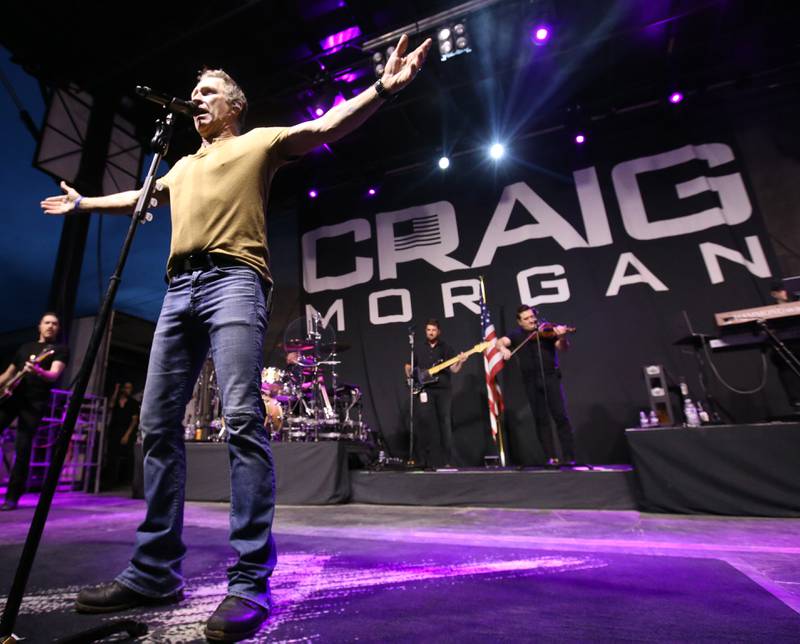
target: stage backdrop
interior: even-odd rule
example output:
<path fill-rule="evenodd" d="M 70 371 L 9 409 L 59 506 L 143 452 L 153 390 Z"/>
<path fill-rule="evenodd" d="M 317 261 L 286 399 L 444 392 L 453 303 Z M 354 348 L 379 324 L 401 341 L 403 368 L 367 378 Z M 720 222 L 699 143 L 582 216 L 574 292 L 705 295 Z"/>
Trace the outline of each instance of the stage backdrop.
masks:
<path fill-rule="evenodd" d="M 511 330 L 519 303 L 536 305 L 547 320 L 577 326 L 570 351 L 562 356 L 563 382 L 577 436 L 579 457 L 590 462 L 619 462 L 629 460 L 622 429 L 638 424 L 638 411 L 648 405 L 641 366 L 663 363 L 675 379 L 685 376 L 694 395 L 698 394 L 695 357 L 686 348 L 672 344 L 688 333 L 684 311 L 698 331 L 715 332 L 712 313 L 770 303 L 767 295 L 775 262 L 737 144 L 736 127 L 722 115 L 668 124 L 653 110 L 594 130 L 586 146 L 575 146 L 565 131 L 508 143 L 508 155 L 498 163 L 487 160 L 483 152 L 455 158 L 446 174 L 431 166 L 384 178 L 375 197 L 367 200 L 357 188 L 324 193 L 301 213 L 303 287 L 308 311 L 317 310 L 351 348 L 341 354 L 340 378 L 363 387 L 368 421 L 384 435 L 396 456 L 408 453 L 408 397 L 401 369 L 407 360 L 409 325 L 416 326 L 418 343 L 423 341 L 426 318 L 440 319 L 444 337 L 458 352 L 480 341 L 478 278 L 483 275 L 491 315 L 499 333 Z M 477 356 L 453 379 L 455 445 L 462 465 L 477 464 L 494 449 L 490 438 L 482 360 Z M 500 378 L 508 407 L 505 420 L 513 463 L 530 464 L 541 458 L 515 364 L 509 363 Z M 716 382 L 711 388 L 736 422 L 762 418 L 782 403 L 772 372 L 768 388 L 755 396 L 735 396 Z M 739 388 L 757 384 L 762 363 L 756 353 L 718 356 L 720 371 Z"/>

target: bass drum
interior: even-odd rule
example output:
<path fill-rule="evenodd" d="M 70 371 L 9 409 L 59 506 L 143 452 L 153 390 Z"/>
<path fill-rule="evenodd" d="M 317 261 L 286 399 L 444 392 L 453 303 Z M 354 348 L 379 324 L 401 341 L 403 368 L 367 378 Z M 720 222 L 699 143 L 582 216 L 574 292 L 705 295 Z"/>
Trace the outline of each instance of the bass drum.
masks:
<path fill-rule="evenodd" d="M 265 416 L 264 425 L 268 432 L 271 440 L 278 441 L 281 439 L 281 431 L 283 427 L 284 419 L 284 412 L 283 408 L 279 402 L 262 391 L 262 397 L 265 407 Z"/>

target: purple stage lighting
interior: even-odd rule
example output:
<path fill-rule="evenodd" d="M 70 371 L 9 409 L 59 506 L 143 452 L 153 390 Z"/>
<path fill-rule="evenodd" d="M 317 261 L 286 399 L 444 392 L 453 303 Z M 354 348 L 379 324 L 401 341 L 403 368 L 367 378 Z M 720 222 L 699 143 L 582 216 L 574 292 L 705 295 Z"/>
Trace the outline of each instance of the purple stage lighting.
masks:
<path fill-rule="evenodd" d="M 531 32 L 531 38 L 532 42 L 536 45 L 542 45 L 549 41 L 551 36 L 552 32 L 550 27 L 546 25 L 537 25 Z"/>
<path fill-rule="evenodd" d="M 677 104 L 683 101 L 684 95 L 679 91 L 675 91 L 670 94 L 669 98 L 669 102 L 673 104 Z"/>
<path fill-rule="evenodd" d="M 317 198 L 318 194 L 317 190 L 312 188 L 312 189 L 309 190 L 308 193 L 309 198 L 313 199 Z"/>
<path fill-rule="evenodd" d="M 586 140 L 585 134 L 579 133 L 577 134 L 576 134 L 574 139 L 576 144 L 583 144 Z"/>
<path fill-rule="evenodd" d="M 317 117 L 321 117 L 325 112 L 325 110 L 321 107 L 317 107 L 314 109 L 314 113 Z"/>
<path fill-rule="evenodd" d="M 368 196 L 374 196 L 377 194 L 377 190 L 373 187 L 370 187 L 367 192 Z"/>
<path fill-rule="evenodd" d="M 326 51 L 339 48 L 345 43 L 350 41 L 360 36 L 362 32 L 358 26 L 354 26 L 328 36 L 320 42 L 321 48 Z"/>

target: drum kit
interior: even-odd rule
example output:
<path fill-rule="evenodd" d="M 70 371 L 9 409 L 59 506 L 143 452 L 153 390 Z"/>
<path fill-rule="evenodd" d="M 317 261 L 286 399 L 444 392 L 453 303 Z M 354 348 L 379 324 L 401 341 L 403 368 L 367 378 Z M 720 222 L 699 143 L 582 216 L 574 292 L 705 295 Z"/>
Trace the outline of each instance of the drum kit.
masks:
<path fill-rule="evenodd" d="M 371 444 L 375 442 L 373 434 L 363 417 L 361 388 L 355 385 L 339 382 L 336 369 L 339 364 L 338 353 L 350 347 L 336 342 L 335 331 L 324 324 L 318 313 L 310 318 L 297 318 L 287 328 L 282 346 L 287 356 L 284 367 L 267 366 L 261 372 L 261 393 L 265 408 L 265 425 L 272 440 L 280 442 L 338 440 Z M 207 357 L 184 415 L 185 441 L 223 441 L 227 439 L 219 389 L 212 360 Z"/>
<path fill-rule="evenodd" d="M 265 424 L 273 441 L 287 442 L 299 441 L 344 440 L 368 443 L 373 441 L 372 433 L 362 415 L 362 392 L 358 386 L 340 382 L 337 375 L 338 353 L 350 348 L 336 341 L 334 328 L 324 325 L 318 313 L 308 318 L 298 318 L 287 327 L 282 347 L 286 354 L 286 364 L 282 367 L 269 366 L 262 369 L 262 396 L 266 409 Z"/>

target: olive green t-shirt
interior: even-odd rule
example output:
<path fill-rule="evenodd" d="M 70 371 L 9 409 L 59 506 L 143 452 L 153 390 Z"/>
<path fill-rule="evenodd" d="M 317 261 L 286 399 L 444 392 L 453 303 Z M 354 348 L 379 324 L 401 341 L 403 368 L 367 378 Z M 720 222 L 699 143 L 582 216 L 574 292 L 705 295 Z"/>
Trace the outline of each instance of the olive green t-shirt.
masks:
<path fill-rule="evenodd" d="M 230 256 L 252 267 L 267 281 L 271 281 L 266 229 L 266 207 L 270 184 L 276 170 L 287 161 L 280 153 L 280 144 L 287 134 L 287 127 L 255 128 L 242 135 L 219 140 L 191 155 L 183 157 L 157 182 L 169 188 L 172 229 L 170 253 L 166 274 L 173 276 L 176 258 L 193 253 L 216 253 Z"/>

